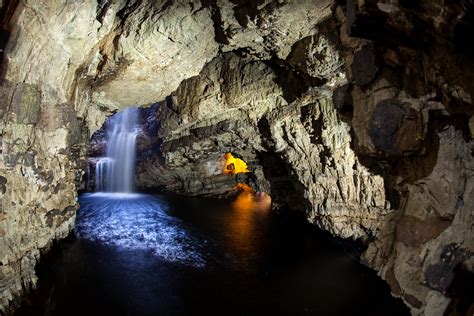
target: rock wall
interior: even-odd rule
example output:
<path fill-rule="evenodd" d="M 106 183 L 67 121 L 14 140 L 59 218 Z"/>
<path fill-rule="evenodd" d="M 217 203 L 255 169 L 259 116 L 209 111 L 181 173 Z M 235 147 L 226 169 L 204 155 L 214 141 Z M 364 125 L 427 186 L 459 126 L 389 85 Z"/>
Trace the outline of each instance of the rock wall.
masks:
<path fill-rule="evenodd" d="M 223 0 L 189 1 L 98 1 L 74 2 L 3 1 L 0 8 L 2 72 L 0 114 L 0 261 L 0 308 L 4 310 L 37 280 L 33 270 L 41 252 L 73 229 L 77 191 L 82 188 L 90 137 L 95 131 L 90 154 L 101 155 L 100 128 L 108 116 L 127 105 L 152 106 L 145 110 L 136 183 L 140 188 L 169 190 L 194 195 L 226 195 L 239 181 L 271 194 L 274 206 L 304 212 L 309 221 L 337 236 L 363 240 L 369 246 L 362 259 L 386 280 L 394 293 L 407 303 L 415 315 L 439 315 L 445 313 L 465 313 L 472 301 L 462 287 L 473 278 L 473 157 L 474 143 L 472 45 L 469 39 L 473 6 L 469 1 L 447 4 L 441 1 L 321 1 L 227 1 Z M 247 161 L 251 174 L 222 175 L 222 156 L 230 151 Z"/>
<path fill-rule="evenodd" d="M 332 1 L 322 1 L 315 11 L 311 1 L 301 1 L 296 4 L 264 2 L 252 8 L 253 12 L 248 20 L 246 9 L 226 1 L 111 1 L 61 2 L 15 1 L 1 1 L 1 76 L 0 135 L 2 147 L 0 163 L 2 204 L 0 216 L 0 256 L 1 260 L 0 309 L 4 310 L 21 293 L 35 285 L 34 267 L 41 251 L 46 250 L 51 242 L 66 235 L 72 228 L 76 206 L 76 197 L 86 166 L 85 158 L 90 135 L 102 126 L 106 117 L 123 107 L 136 104 L 144 105 L 164 99 L 185 79 L 197 75 L 205 65 L 224 50 L 257 50 L 262 56 L 279 52 L 283 56 L 290 46 L 301 37 L 314 34 L 314 25 L 331 14 Z M 298 12 L 305 19 L 297 23 L 289 23 L 288 18 L 293 12 Z M 258 26 L 257 15 L 270 19 L 265 25 Z M 260 40 L 248 42 L 249 37 L 243 34 L 255 34 Z M 296 26 L 295 33 L 289 36 L 290 28 Z M 222 40 L 221 36 L 224 32 L 230 40 Z M 287 33 L 277 32 L 280 28 Z"/>
<path fill-rule="evenodd" d="M 339 24 L 349 83 L 336 91 L 334 101 L 337 108 L 352 108 L 352 123 L 355 139 L 354 149 L 361 161 L 384 176 L 386 192 L 392 192 L 397 211 L 385 217 L 381 231 L 370 244 L 363 259 L 388 282 L 394 294 L 402 298 L 411 308 L 413 314 L 438 315 L 454 313 L 465 314 L 473 301 L 465 284 L 472 283 L 474 234 L 473 229 L 472 170 L 474 144 L 468 122 L 472 119 L 473 110 L 472 101 L 473 85 L 471 68 L 474 64 L 472 44 L 464 43 L 463 36 L 472 30 L 472 3 L 447 4 L 440 1 L 398 2 L 365 2 L 347 1 L 347 6 L 336 14 Z"/>
<path fill-rule="evenodd" d="M 81 174 L 81 158 L 87 154 L 88 137 L 83 121 L 78 117 L 68 92 L 75 77 L 74 67 L 88 42 L 88 33 L 92 23 L 79 17 L 89 17 L 87 4 L 83 6 L 71 4 L 78 13 L 77 24 L 83 24 L 82 28 L 78 28 L 76 40 L 65 42 L 68 35 L 60 31 L 65 27 L 68 13 L 52 7 L 43 7 L 41 13 L 26 3 L 4 3 L 2 9 L 2 31 L 10 37 L 3 55 L 1 94 L 0 135 L 1 139 L 0 170 L 2 185 L 0 215 L 0 256 L 1 260 L 0 281 L 0 306 L 2 310 L 24 290 L 32 287 L 36 283 L 35 266 L 42 249 L 47 249 L 53 240 L 66 236 L 73 227 L 77 207 L 76 194 Z"/>
<path fill-rule="evenodd" d="M 158 157 L 154 151 L 144 162 L 139 162 L 137 182 L 139 187 L 158 187 L 162 186 L 166 189 L 196 195 L 208 194 L 217 195 L 227 193 L 236 183 L 235 177 L 223 174 L 223 157 L 226 152 L 232 152 L 243 157 L 255 174 L 261 174 L 262 170 L 257 161 L 257 149 L 263 149 L 257 125 L 258 120 L 267 112 L 274 108 L 287 103 L 282 96 L 282 90 L 275 81 L 275 75 L 271 68 L 263 62 L 242 58 L 233 53 L 226 53 L 221 57 L 217 57 L 205 66 L 200 75 L 184 81 L 168 99 L 158 105 L 158 110 L 155 116 L 157 121 L 162 122 L 158 134 L 162 142 Z M 163 176 L 163 170 L 167 176 Z"/>
<path fill-rule="evenodd" d="M 250 61 L 231 53 L 227 53 L 207 64 L 199 76 L 184 81 L 168 100 L 158 104 L 155 118 L 161 126 L 157 133 L 161 146 L 147 155 L 139 154 L 136 186 L 143 188 L 161 188 L 193 195 L 222 195 L 232 190 L 236 183 L 243 182 L 272 195 L 274 206 L 290 208 L 307 214 L 310 221 L 339 236 L 356 238 L 372 236 L 377 233 L 381 217 L 390 212 L 390 202 L 385 199 L 384 178 L 373 174 L 359 162 L 351 147 L 350 126 L 339 119 L 332 103 L 330 88 L 309 90 L 297 100 L 290 103 L 286 99 L 296 99 L 295 95 L 287 96 L 278 84 L 278 75 L 274 68 L 261 61 Z M 226 152 L 238 153 L 249 165 L 251 174 L 227 175 L 223 174 L 222 158 Z M 294 200 L 301 200 L 301 204 L 295 204 Z"/>

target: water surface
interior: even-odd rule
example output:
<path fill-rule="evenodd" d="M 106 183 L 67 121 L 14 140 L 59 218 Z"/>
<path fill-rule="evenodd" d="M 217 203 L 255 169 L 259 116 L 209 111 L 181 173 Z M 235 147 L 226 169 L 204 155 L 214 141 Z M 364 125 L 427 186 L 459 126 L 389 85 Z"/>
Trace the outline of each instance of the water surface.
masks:
<path fill-rule="evenodd" d="M 75 237 L 61 244 L 56 251 L 39 270 L 40 278 L 40 290 L 25 303 L 17 314 L 24 315 L 262 315 L 280 314 L 293 315 L 407 315 L 408 311 L 400 301 L 391 297 L 387 286 L 373 271 L 357 262 L 357 254 L 352 245 L 330 237 L 309 224 L 270 212 L 268 197 L 244 193 L 231 201 L 179 197 L 171 195 L 117 194 L 88 194 L 80 197 L 81 207 L 77 215 Z"/>

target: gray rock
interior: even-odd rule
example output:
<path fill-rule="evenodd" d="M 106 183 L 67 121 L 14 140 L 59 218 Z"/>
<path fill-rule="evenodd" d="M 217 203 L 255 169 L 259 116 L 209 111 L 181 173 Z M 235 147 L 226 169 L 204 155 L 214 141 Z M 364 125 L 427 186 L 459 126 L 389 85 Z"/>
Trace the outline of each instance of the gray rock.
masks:
<path fill-rule="evenodd" d="M 376 75 L 378 71 L 378 67 L 376 61 L 376 57 L 375 53 L 372 48 L 365 46 L 356 52 L 355 53 L 351 67 L 352 72 L 352 76 L 356 85 L 360 86 L 364 86 L 370 83 L 374 80 Z"/>
<path fill-rule="evenodd" d="M 39 116 L 41 103 L 41 94 L 39 90 L 35 85 L 21 83 L 17 85 L 13 94 L 11 111 L 15 114 L 15 122 L 23 124 L 35 124 L 37 121 Z"/>

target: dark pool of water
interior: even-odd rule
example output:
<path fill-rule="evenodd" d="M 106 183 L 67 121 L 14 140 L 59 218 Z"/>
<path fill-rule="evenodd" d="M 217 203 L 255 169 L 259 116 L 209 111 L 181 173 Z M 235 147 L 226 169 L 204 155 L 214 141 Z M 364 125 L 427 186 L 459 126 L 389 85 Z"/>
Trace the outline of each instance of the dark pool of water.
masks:
<path fill-rule="evenodd" d="M 400 301 L 391 297 L 387 286 L 372 270 L 357 263 L 357 252 L 351 244 L 333 238 L 304 222 L 269 212 L 269 198 L 245 193 L 231 201 L 179 197 L 170 195 L 111 195 L 97 194 L 81 196 L 74 237 L 62 242 L 37 270 L 40 276 L 39 290 L 28 298 L 18 311 L 17 315 L 253 315 L 287 314 L 295 315 L 408 315 L 408 310 Z"/>

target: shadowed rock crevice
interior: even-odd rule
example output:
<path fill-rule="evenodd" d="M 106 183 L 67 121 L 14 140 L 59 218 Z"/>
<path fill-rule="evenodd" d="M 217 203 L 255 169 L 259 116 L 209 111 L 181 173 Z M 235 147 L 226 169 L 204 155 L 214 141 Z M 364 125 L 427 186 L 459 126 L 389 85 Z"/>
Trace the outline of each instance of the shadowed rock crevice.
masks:
<path fill-rule="evenodd" d="M 215 0 L 201 0 L 203 7 L 207 7 L 212 9 L 211 10 L 212 18 L 215 31 L 215 39 L 217 43 L 224 44 L 229 44 L 229 42 L 227 38 L 227 35 L 223 27 L 223 22 L 219 7 L 218 8 L 217 1 Z"/>
<path fill-rule="evenodd" d="M 5 71 L 7 66 L 4 58 L 6 49 L 10 39 L 12 29 L 11 20 L 13 15 L 15 11 L 18 6 L 19 1 L 17 0 L 2 1 L 2 3 L 0 6 L 0 78 L 2 82 L 5 81 L 4 76 Z"/>
<path fill-rule="evenodd" d="M 268 184 L 266 190 L 272 197 L 273 207 L 277 209 L 285 209 L 303 213 L 311 206 L 308 202 L 300 197 L 304 194 L 304 187 L 295 175 L 291 173 L 291 169 L 282 157 L 275 153 L 275 143 L 272 139 L 270 125 L 267 118 L 263 117 L 257 124 L 259 132 L 262 137 L 266 151 L 257 152 L 257 157 L 259 162 L 262 166 L 263 174 Z M 295 199 L 300 202 L 294 203 Z"/>
<path fill-rule="evenodd" d="M 474 31 L 474 4 L 466 2 L 464 5 L 467 6 L 467 9 L 460 20 L 456 23 L 453 34 L 453 40 L 456 47 L 458 49 L 467 55 L 470 55 L 471 57 L 474 52 L 474 44 L 470 41 L 464 40 L 469 37 Z"/>
<path fill-rule="evenodd" d="M 248 0 L 240 1 L 235 0 L 231 1 L 235 5 L 233 9 L 235 18 L 242 27 L 247 27 L 249 20 L 253 20 L 256 18 L 258 10 L 258 6 L 265 2 L 261 0 L 257 1 Z"/>
<path fill-rule="evenodd" d="M 310 87 L 317 87 L 322 86 L 325 82 L 325 80 L 313 77 L 294 68 L 286 62 L 278 59 L 271 59 L 265 63 L 271 67 L 275 74 L 275 81 L 283 91 L 283 96 L 286 101 L 290 103 L 301 97 L 303 94 L 307 92 Z"/>
<path fill-rule="evenodd" d="M 474 274 L 461 265 L 459 263 L 454 270 L 454 276 L 446 292 L 448 296 L 452 298 L 451 302 L 447 308 L 446 313 L 450 313 L 467 314 L 471 313 L 473 309 L 472 304 L 472 298 L 474 294 Z"/>

